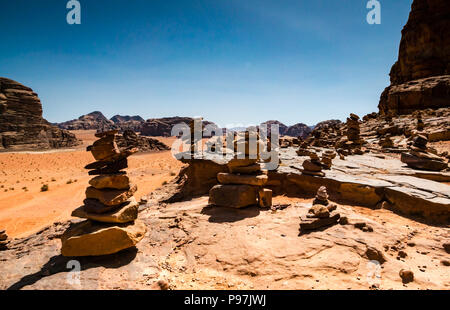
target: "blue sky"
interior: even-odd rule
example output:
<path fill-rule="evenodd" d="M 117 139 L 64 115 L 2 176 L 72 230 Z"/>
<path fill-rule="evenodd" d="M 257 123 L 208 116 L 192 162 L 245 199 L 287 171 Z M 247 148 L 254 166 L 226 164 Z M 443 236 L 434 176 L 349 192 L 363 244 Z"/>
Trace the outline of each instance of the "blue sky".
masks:
<path fill-rule="evenodd" d="M 66 20 L 66 0 L 31 1 L 27 0 L 1 1 L 0 17 L 0 76 L 11 78 L 33 88 L 39 95 L 43 104 L 45 118 L 52 122 L 62 122 L 99 109 L 109 118 L 115 114 L 140 115 L 146 119 L 169 116 L 202 116 L 223 126 L 231 124 L 256 124 L 271 119 L 276 119 L 288 125 L 301 122 L 311 125 L 323 120 L 334 118 L 343 119 L 351 112 L 363 115 L 377 110 L 380 93 L 389 83 L 389 71 L 397 57 L 402 28 L 408 17 L 412 0 L 380 0 L 382 17 L 381 25 L 369 25 L 366 21 L 366 0 L 203 0 L 80 0 L 82 25 L 67 25 Z"/>

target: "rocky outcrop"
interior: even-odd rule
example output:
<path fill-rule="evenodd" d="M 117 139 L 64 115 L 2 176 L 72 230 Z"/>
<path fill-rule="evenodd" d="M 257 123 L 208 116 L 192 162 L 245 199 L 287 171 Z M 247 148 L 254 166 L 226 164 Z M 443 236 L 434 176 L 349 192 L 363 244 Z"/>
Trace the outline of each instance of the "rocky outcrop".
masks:
<path fill-rule="evenodd" d="M 399 114 L 406 114 L 418 109 L 446 107 L 450 106 L 450 6 L 447 0 L 414 0 L 408 21 L 402 31 L 402 38 L 400 44 L 398 61 L 393 66 L 390 73 L 391 85 L 383 93 L 380 100 L 379 109 L 382 114 L 394 113 Z"/>
<path fill-rule="evenodd" d="M 157 136 L 168 137 L 172 135 L 172 130 L 173 126 L 179 124 L 184 123 L 188 126 L 195 119 L 188 117 L 181 117 L 175 116 L 177 117 L 172 117 L 153 119 L 149 119 L 144 123 L 142 124 L 140 132 L 141 132 L 141 135 L 148 136 Z M 214 123 L 207 121 L 202 121 L 203 127 Z M 208 136 L 204 134 L 204 137 Z"/>
<path fill-rule="evenodd" d="M 270 136 L 271 130 L 271 125 L 274 124 L 279 126 L 279 132 L 280 136 L 284 136 L 299 137 L 306 138 L 311 132 L 311 128 L 307 125 L 302 123 L 298 123 L 291 126 L 287 126 L 284 124 L 276 120 L 270 120 L 263 123 L 263 124 L 267 125 L 267 131 Z"/>
<path fill-rule="evenodd" d="M 121 131 L 130 130 L 137 132 L 140 132 L 142 125 L 145 121 L 142 117 L 138 116 L 126 116 L 116 115 L 111 118 L 111 120 L 116 126 L 120 128 Z"/>
<path fill-rule="evenodd" d="M 57 124 L 59 128 L 70 130 L 92 130 L 105 131 L 115 129 L 117 128 L 113 121 L 107 119 L 102 113 L 98 111 L 94 111 L 86 115 L 83 115 L 76 119 L 61 123 Z"/>
<path fill-rule="evenodd" d="M 116 139 L 117 144 L 120 149 L 124 149 L 132 147 L 138 148 L 140 152 L 154 151 L 158 151 L 169 150 L 170 147 L 156 139 L 136 134 L 133 130 L 125 130 L 122 135 L 118 135 Z"/>
<path fill-rule="evenodd" d="M 32 89 L 12 80 L 5 78 L 0 78 L 0 149 L 12 150 L 33 149 L 45 149 L 76 146 L 80 143 L 73 134 L 69 132 L 53 126 L 42 117 L 42 105 L 38 96 Z"/>

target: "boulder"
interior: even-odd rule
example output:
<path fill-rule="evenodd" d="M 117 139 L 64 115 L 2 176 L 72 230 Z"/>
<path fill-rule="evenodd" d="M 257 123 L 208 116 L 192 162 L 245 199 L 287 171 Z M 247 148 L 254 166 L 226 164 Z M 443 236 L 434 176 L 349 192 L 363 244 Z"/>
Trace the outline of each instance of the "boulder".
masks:
<path fill-rule="evenodd" d="M 217 178 L 220 184 L 240 184 L 245 185 L 262 186 L 267 183 L 268 179 L 268 176 L 263 174 L 261 175 L 240 175 L 228 173 L 218 173 Z"/>
<path fill-rule="evenodd" d="M 260 189 L 258 192 L 258 198 L 259 206 L 263 208 L 268 208 L 272 206 L 272 190 L 268 189 Z"/>
<path fill-rule="evenodd" d="M 401 269 L 399 273 L 400 278 L 401 278 L 403 283 L 406 284 L 410 282 L 414 281 L 414 273 L 410 270 L 405 269 Z"/>
<path fill-rule="evenodd" d="M 124 223 L 131 222 L 137 219 L 138 215 L 138 210 L 139 206 L 134 197 L 131 197 L 124 206 L 116 210 L 105 213 L 100 214 L 87 212 L 83 206 L 76 209 L 72 212 L 72 216 L 76 217 L 89 219 L 95 221 L 107 223 Z"/>
<path fill-rule="evenodd" d="M 129 189 L 130 184 L 129 181 L 129 177 L 126 175 L 115 174 L 111 174 L 109 175 L 100 175 L 95 177 L 89 181 L 90 185 L 97 189 L 107 189 L 105 188 L 114 189 Z"/>
<path fill-rule="evenodd" d="M 253 186 L 245 185 L 217 185 L 210 189 L 209 196 L 209 204 L 219 206 L 229 207 L 236 208 L 241 208 L 257 204 L 258 192 L 258 188 Z"/>
<path fill-rule="evenodd" d="M 406 164 L 410 167 L 415 169 L 433 171 L 440 171 L 448 168 L 448 164 L 438 157 L 433 155 L 433 158 L 430 158 L 430 154 L 424 154 L 419 156 L 415 156 L 418 154 L 402 153 L 401 157 L 401 161 Z"/>
<path fill-rule="evenodd" d="M 73 225 L 61 236 L 62 245 L 61 252 L 63 256 L 71 257 L 88 256 L 96 256 L 112 254 L 131 247 L 135 246 L 139 241 L 143 239 L 146 232 L 146 225 L 138 220 L 132 223 L 112 225 L 87 220 Z"/>
<path fill-rule="evenodd" d="M 97 199 L 102 203 L 108 206 L 116 206 L 122 204 L 128 200 L 137 190 L 137 186 L 132 184 L 128 190 L 124 190 L 108 189 L 99 190 L 91 186 L 86 189 L 86 197 L 89 199 Z"/>

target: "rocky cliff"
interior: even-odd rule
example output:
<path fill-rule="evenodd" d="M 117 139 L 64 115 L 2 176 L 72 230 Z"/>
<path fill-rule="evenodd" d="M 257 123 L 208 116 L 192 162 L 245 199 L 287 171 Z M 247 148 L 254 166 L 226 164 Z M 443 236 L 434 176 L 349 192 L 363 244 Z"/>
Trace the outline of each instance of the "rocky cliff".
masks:
<path fill-rule="evenodd" d="M 69 132 L 53 126 L 42 117 L 42 106 L 37 94 L 30 88 L 23 85 L 15 81 L 5 78 L 0 78 L 0 149 L 6 150 L 35 149 L 44 149 L 64 147 L 71 147 L 80 143 L 73 134 Z"/>
<path fill-rule="evenodd" d="M 398 60 L 393 66 L 390 73 L 391 85 L 382 93 L 379 108 L 381 114 L 407 114 L 419 109 L 449 107 L 450 103 L 450 4 L 448 0 L 414 0 L 408 21 L 402 31 L 402 38 L 400 44 Z"/>

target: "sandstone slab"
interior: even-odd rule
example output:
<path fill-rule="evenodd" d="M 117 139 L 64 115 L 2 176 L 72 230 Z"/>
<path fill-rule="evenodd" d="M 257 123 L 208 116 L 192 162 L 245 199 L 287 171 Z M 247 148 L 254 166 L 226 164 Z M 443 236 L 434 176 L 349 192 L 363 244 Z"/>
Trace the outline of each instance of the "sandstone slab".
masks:
<path fill-rule="evenodd" d="M 72 216 L 75 217 L 90 219 L 91 220 L 106 223 L 126 223 L 131 222 L 137 219 L 138 215 L 138 210 L 139 206 L 134 197 L 131 197 L 128 201 L 124 206 L 116 210 L 105 213 L 100 214 L 87 212 L 84 206 L 79 207 L 72 212 Z"/>
<path fill-rule="evenodd" d="M 129 177 L 126 175 L 115 174 L 111 174 L 109 175 L 100 175 L 95 177 L 89 181 L 90 185 L 97 189 L 107 189 L 105 188 L 114 189 L 129 189 L 130 185 L 129 181 Z"/>
<path fill-rule="evenodd" d="M 268 178 L 268 176 L 263 174 L 261 175 L 239 175 L 228 173 L 218 173 L 217 178 L 220 184 L 239 184 L 243 185 L 262 186 L 267 182 Z"/>
<path fill-rule="evenodd" d="M 137 186 L 132 184 L 128 190 L 124 190 L 108 189 L 99 190 L 91 186 L 86 189 L 86 197 L 89 199 L 97 199 L 102 203 L 108 206 L 116 206 L 126 202 L 137 190 Z"/>
<path fill-rule="evenodd" d="M 112 254 L 131 247 L 135 246 L 139 241 L 143 239 L 147 229 L 144 223 L 137 220 L 134 223 L 113 225 L 100 223 L 87 220 L 73 225 L 61 236 L 62 245 L 61 252 L 63 256 L 73 257 L 82 256 L 96 256 Z"/>

